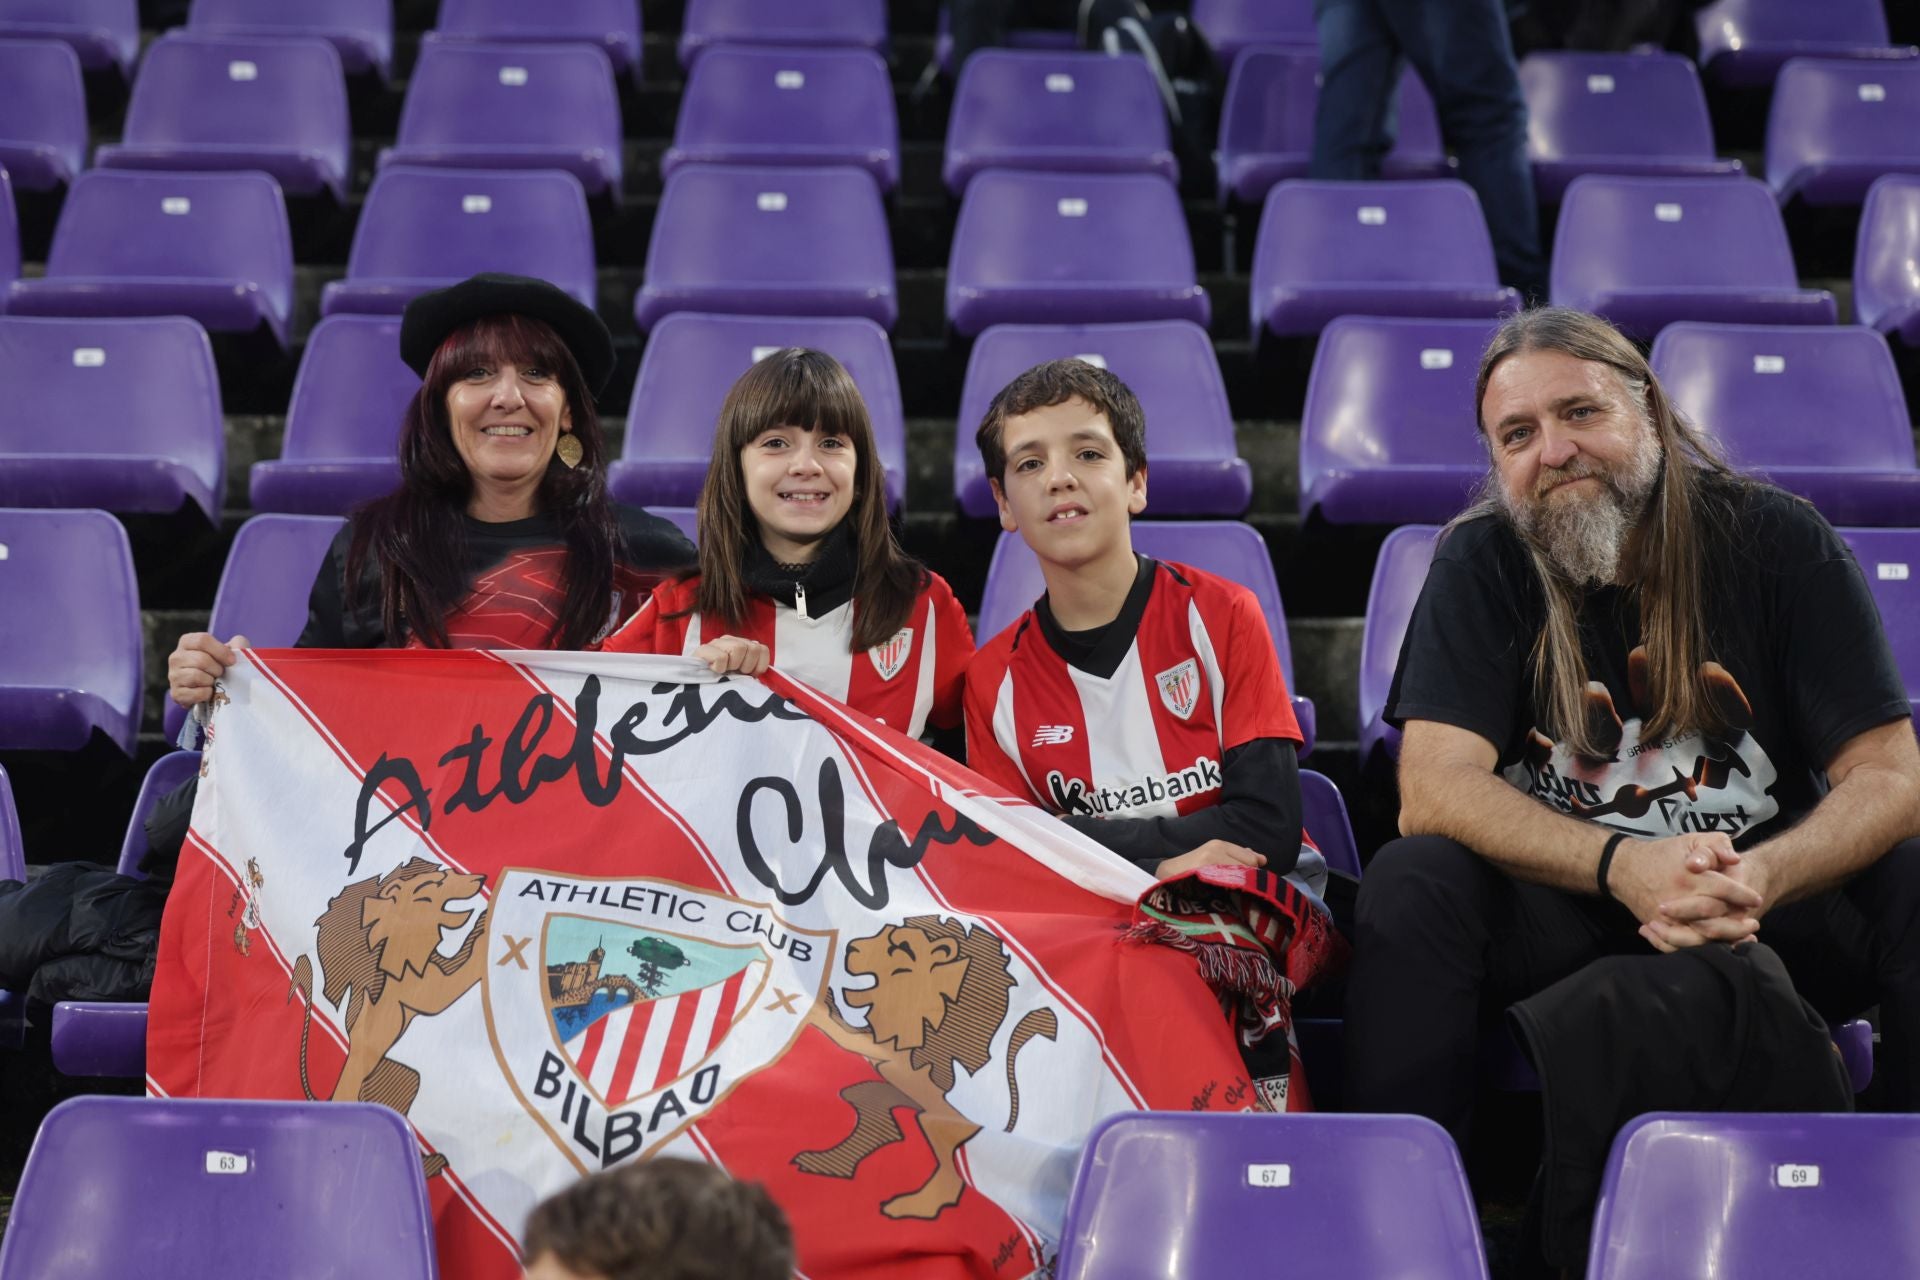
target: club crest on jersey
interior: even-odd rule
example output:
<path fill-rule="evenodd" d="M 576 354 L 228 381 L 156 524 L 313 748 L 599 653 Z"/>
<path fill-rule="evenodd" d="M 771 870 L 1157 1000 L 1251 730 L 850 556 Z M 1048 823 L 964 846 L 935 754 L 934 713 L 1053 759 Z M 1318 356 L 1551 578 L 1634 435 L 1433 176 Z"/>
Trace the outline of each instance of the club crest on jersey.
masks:
<path fill-rule="evenodd" d="M 781 1060 L 826 992 L 837 934 L 793 928 L 764 904 L 659 880 L 586 878 L 511 868 L 500 876 L 491 911 L 490 957 L 484 981 L 488 1026 L 494 1053 L 521 1103 L 565 1155 L 584 1172 L 650 1153 L 710 1110 L 743 1079 Z"/>
<path fill-rule="evenodd" d="M 1182 720 L 1189 718 L 1196 704 L 1200 688 L 1200 676 L 1196 660 L 1190 658 L 1156 675 L 1156 682 L 1163 704 Z"/>
<path fill-rule="evenodd" d="M 882 680 L 891 680 L 902 669 L 911 653 L 913 638 L 912 628 L 903 628 L 883 643 L 872 648 L 867 652 Z"/>

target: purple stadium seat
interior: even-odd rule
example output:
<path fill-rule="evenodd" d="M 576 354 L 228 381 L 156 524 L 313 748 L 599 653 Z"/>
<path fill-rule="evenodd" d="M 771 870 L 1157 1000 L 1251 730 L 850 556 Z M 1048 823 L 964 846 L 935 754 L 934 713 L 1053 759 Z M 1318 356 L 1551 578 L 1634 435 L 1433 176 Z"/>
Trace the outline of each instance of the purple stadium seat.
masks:
<path fill-rule="evenodd" d="M 1222 200 L 1233 198 L 1250 205 L 1260 204 L 1275 182 L 1308 177 L 1318 93 L 1318 52 L 1309 48 L 1251 48 L 1234 63 L 1223 106 L 1217 163 Z M 1450 171 L 1432 98 L 1411 66 L 1402 75 L 1398 95 L 1396 140 L 1383 162 L 1383 176 L 1393 178 L 1445 177 Z"/>
<path fill-rule="evenodd" d="M 887 17 L 885 0 L 688 0 L 678 50 L 681 65 L 689 67 L 708 48 L 726 44 L 868 48 L 884 54 L 887 49 Z"/>
<path fill-rule="evenodd" d="M 0 97 L 0 167 L 8 171 L 15 186 L 24 191 L 45 191 L 65 187 L 84 167 L 89 138 L 87 113 L 80 62 L 70 46 L 53 40 L 0 39 L 0 83 L 9 87 Z"/>
<path fill-rule="evenodd" d="M 529 6 L 522 0 L 441 0 L 433 39 L 468 39 L 525 45 L 545 42 L 590 43 L 602 49 L 618 74 L 639 78 L 641 55 L 641 15 L 638 0 L 571 0 L 565 5 Z"/>
<path fill-rule="evenodd" d="M 402 417 L 421 381 L 398 356 L 399 321 L 396 317 L 337 315 L 322 320 L 309 336 L 289 405 L 281 457 L 252 464 L 250 475 L 250 500 L 254 510 L 341 516 L 358 503 L 390 492 L 398 483 L 397 439 Z"/>
<path fill-rule="evenodd" d="M 1231 70 L 1246 51 L 1257 45 L 1277 45 L 1316 48 L 1318 43 L 1313 0 L 1193 0 L 1190 16 L 1216 54 L 1222 67 Z"/>
<path fill-rule="evenodd" d="M 1718 159 L 1706 102 L 1694 64 L 1681 56 L 1663 53 L 1579 53 L 1547 52 L 1531 54 L 1519 64 L 1519 79 L 1528 106 L 1528 151 L 1540 200 L 1558 204 L 1570 180 L 1584 173 L 1714 176 L 1738 175 L 1744 171 L 1740 161 Z"/>
<path fill-rule="evenodd" d="M 1920 517 L 1920 468 L 1916 467 L 1912 428 L 1896 368 L 1884 338 L 1866 327 L 1729 326 L 1678 323 L 1662 331 L 1652 350 L 1651 363 L 1673 403 L 1722 444 L 1733 463 L 1811 501 L 1834 524 L 1908 525 Z"/>
<path fill-rule="evenodd" d="M 344 73 L 335 46 L 319 38 L 250 38 L 174 33 L 149 47 L 131 92 L 122 144 L 99 147 L 95 163 L 103 168 L 169 170 L 257 170 L 269 173 L 289 196 L 310 197 L 327 191 L 337 203 L 345 200 L 350 165 L 351 135 Z"/>
<path fill-rule="evenodd" d="M 224 564 L 207 629 L 223 641 L 240 634 L 257 648 L 293 647 L 306 625 L 309 592 L 330 544 L 343 522 L 342 517 L 276 514 L 256 515 L 241 525 Z M 164 700 L 164 733 L 169 742 L 176 741 L 187 712 L 169 698 Z"/>
<path fill-rule="evenodd" d="M 648 507 L 695 504 L 709 466 L 720 405 L 734 381 L 760 359 L 783 347 L 809 347 L 831 354 L 847 368 L 867 404 L 886 477 L 888 509 L 897 511 L 904 495 L 906 467 L 905 428 L 900 385 L 885 331 L 864 317 L 808 319 L 707 315 L 683 312 L 664 317 L 648 338 L 629 408 L 623 457 L 609 468 L 609 489 L 618 500 Z"/>
<path fill-rule="evenodd" d="M 1881 614 L 1882 624 L 1908 692 L 1916 720 L 1920 722 L 1920 528 L 1882 529 L 1840 528 L 1839 532 L 1857 558 Z"/>
<path fill-rule="evenodd" d="M 972 346 L 960 407 L 954 457 L 955 493 L 964 514 L 991 518 L 996 509 L 974 436 L 997 392 L 1025 369 L 1046 361 L 1076 356 L 1100 364 L 1125 382 L 1140 400 L 1146 421 L 1150 506 L 1153 515 L 1203 515 L 1237 517 L 1246 511 L 1252 496 L 1251 468 L 1238 455 L 1234 424 L 1217 356 L 1206 332 L 1188 320 L 1109 325 L 1047 326 L 1002 325 L 987 329 Z"/>
<path fill-rule="evenodd" d="M 1920 280 L 1915 277 L 1914 263 L 1920 259 L 1920 175 L 1894 174 L 1878 179 L 1869 190 L 1862 212 L 1853 267 L 1854 307 L 1857 320 L 1890 337 L 1897 337 L 1909 348 L 1920 347 Z"/>
<path fill-rule="evenodd" d="M 1779 210 L 1767 186 L 1751 178 L 1664 178 L 1585 175 L 1569 185 L 1560 212 L 1550 274 L 1552 302 L 1600 314 L 1637 340 L 1651 339 L 1665 324 L 1680 320 L 1777 324 L 1834 324 L 1835 300 L 1828 291 L 1801 289 Z"/>
<path fill-rule="evenodd" d="M 407 90 L 395 145 L 380 156 L 380 166 L 409 165 L 463 169 L 566 170 L 578 179 L 589 197 L 618 199 L 623 178 L 621 116 L 612 67 L 605 55 L 589 45 L 534 44 L 522 45 L 430 41 L 423 44 Z"/>
<path fill-rule="evenodd" d="M 1498 282 L 1490 237 L 1476 195 L 1463 181 L 1442 179 L 1399 183 L 1287 181 L 1275 186 L 1266 199 L 1256 244 L 1251 281 L 1251 327 L 1257 342 L 1265 331 L 1282 336 L 1313 336 L 1340 314 L 1488 318 L 1518 308 L 1520 295 Z"/>
<path fill-rule="evenodd" d="M 951 247 L 946 288 L 947 315 L 955 330 L 968 337 L 1002 323 L 1084 324 L 1183 319 L 1205 326 L 1211 315 L 1206 291 L 1197 282 L 1193 254 L 1178 193 L 1170 181 L 1153 174 L 1053 174 L 990 169 L 975 176 L 963 199 Z"/>
<path fill-rule="evenodd" d="M 94 169 L 79 175 L 71 186 L 53 237 L 44 279 L 15 281 L 6 310 L 15 315 L 98 316 L 188 315 L 213 332 L 246 334 L 263 327 L 284 348 L 293 296 L 291 239 L 285 205 L 278 185 L 263 173 L 148 173 Z"/>
<path fill-rule="evenodd" d="M 0 1275 L 83 1280 L 117 1276 L 186 1277 L 222 1273 L 253 1276 L 376 1275 L 385 1280 L 433 1280 L 437 1275 L 432 1220 L 418 1145 L 405 1119 L 377 1104 L 82 1096 L 66 1100 L 48 1114 L 29 1155 L 0 1252 Z"/>
<path fill-rule="evenodd" d="M 1695 13 L 1701 60 L 1708 81 L 1731 88 L 1767 86 L 1787 60 L 1798 57 L 1893 59 L 1911 57 L 1920 51 L 1911 46 L 1891 46 L 1882 0 L 1718 0 Z"/>
<path fill-rule="evenodd" d="M 50 1049 L 54 1067 L 65 1075 L 141 1079 L 145 1073 L 145 1046 L 148 1006 L 146 1002 L 62 1001 L 55 1004 L 51 1020 Z M 145 879 L 138 865 L 148 850 L 144 824 L 159 800 L 199 771 L 201 752 L 176 750 L 160 757 L 148 770 L 133 808 L 116 869 L 122 875 Z"/>
<path fill-rule="evenodd" d="M 0 681 L 0 750 L 26 749 L 68 751 L 84 748 L 95 728 L 131 756 L 140 723 L 143 647 L 138 595 L 129 541 L 119 522 L 101 510 L 0 510 L 0 600 L 0 651 L 7 655 Z"/>
<path fill-rule="evenodd" d="M 383 79 L 389 75 L 392 54 L 393 32 L 392 0 L 303 0 L 299 5 L 288 5 L 282 0 L 193 0 L 187 16 L 187 30 L 213 35 L 247 37 L 318 37 L 332 42 L 348 75 L 358 76 L 371 73 Z M 443 8 L 450 7 L 454 0 L 445 0 Z"/>
<path fill-rule="evenodd" d="M 15 316 L 0 318 L 0 386 L 8 387 L 8 407 L 0 416 L 0 507 L 97 507 L 121 513 L 171 513 L 190 500 L 215 526 L 219 523 L 226 481 L 223 406 L 211 346 L 201 326 L 183 316 L 122 319 L 54 319 Z M 49 431 L 51 421 L 69 424 L 61 431 Z"/>
<path fill-rule="evenodd" d="M 898 314 L 889 231 L 879 189 L 863 170 L 842 166 L 813 169 L 686 164 L 667 179 L 649 243 L 644 282 L 635 299 L 635 322 L 644 333 L 670 313 L 681 311 L 774 316 L 864 316 L 890 330 Z"/>
<path fill-rule="evenodd" d="M 113 69 L 123 81 L 130 80 L 139 47 L 140 24 L 136 0 L 0 0 L 0 37 L 60 40 L 72 46 L 86 72 Z"/>
<path fill-rule="evenodd" d="M 1767 179 L 1783 205 L 1795 197 L 1810 205 L 1857 205 L 1877 178 L 1888 172 L 1920 173 L 1920 60 L 1869 62 L 1793 58 L 1781 70 L 1775 85 L 1767 136 Z"/>
<path fill-rule="evenodd" d="M 1495 326 L 1490 321 L 1405 319 L 1347 316 L 1335 319 L 1321 335 L 1308 384 L 1300 434 L 1300 511 L 1337 524 L 1443 522 L 1461 510 L 1487 471 L 1487 456 L 1476 424 L 1473 394 L 1478 362 Z"/>
<path fill-rule="evenodd" d="M 1330 869 L 1357 879 L 1362 876 L 1362 867 L 1344 799 L 1332 780 L 1319 772 L 1303 769 L 1298 774 L 1302 800 L 1303 826 L 1313 839 Z"/>
<path fill-rule="evenodd" d="M 1593 1280 L 1668 1280 L 1680 1276 L 1845 1276 L 1849 1280 L 1892 1280 L 1920 1273 L 1920 1225 L 1909 1211 L 1911 1188 L 1920 1183 L 1920 1116 L 1891 1114 L 1725 1113 L 1652 1113 L 1633 1120 L 1615 1138 L 1596 1208 L 1587 1274 Z"/>
<path fill-rule="evenodd" d="M 784 49 L 719 46 L 690 69 L 672 144 L 660 162 L 663 177 L 689 162 L 753 165 L 853 165 L 865 169 L 884 190 L 892 190 L 900 176 L 900 140 L 891 78 L 883 58 L 867 49 Z"/>
<path fill-rule="evenodd" d="M 1311 753 L 1316 739 L 1316 719 L 1313 701 L 1300 695 L 1293 683 L 1293 666 L 1284 610 L 1270 554 L 1258 533 L 1239 521 L 1172 522 L 1135 520 L 1132 525 L 1134 550 L 1152 558 L 1188 564 L 1245 585 L 1258 599 L 1292 696 L 1292 703 L 1303 737 L 1302 758 Z M 1017 533 L 1001 533 L 987 573 L 976 633 L 983 643 L 1005 629 L 1046 591 L 1038 560 Z"/>
<path fill-rule="evenodd" d="M 1371 583 L 1363 634 L 1358 689 L 1359 761 L 1363 768 L 1381 752 L 1388 761 L 1398 759 L 1401 733 L 1382 719 L 1385 705 L 1415 602 L 1427 576 L 1439 527 L 1428 525 L 1404 525 L 1392 531 L 1381 546 Z"/>
<path fill-rule="evenodd" d="M 1426 1118 L 1402 1115 L 1131 1112 L 1106 1118 L 1090 1134 L 1070 1196 L 1056 1273 L 1059 1280 L 1093 1280 L 1097 1277 L 1272 1275 L 1307 1280 L 1418 1276 L 1425 1280 L 1486 1280 L 1487 1266 L 1473 1199 L 1457 1149 L 1444 1130 Z"/>
<path fill-rule="evenodd" d="M 10 781 L 4 767 L 0 767 L 0 880 L 26 881 L 27 876 L 24 847 Z M 25 994 L 0 987 L 0 1050 L 18 1048 L 23 1041 L 25 1026 Z"/>
<path fill-rule="evenodd" d="M 413 297 L 482 272 L 506 272 L 546 279 L 589 306 L 594 305 L 597 287 L 591 220 L 584 191 L 576 177 L 560 171 L 451 170 L 395 166 L 379 172 L 368 192 L 349 255 L 346 279 L 329 283 L 322 292 L 321 314 L 354 313 L 399 314 Z"/>
<path fill-rule="evenodd" d="M 1172 151 L 1166 108 L 1153 75 L 1142 57 L 1110 57 L 1102 52 L 984 49 L 971 58 L 959 74 L 946 140 L 943 174 L 948 190 L 958 197 L 975 174 L 986 168 L 1013 168 L 1054 172 L 1155 173 L 1177 182 L 1180 170 Z"/>
<path fill-rule="evenodd" d="M 9 289 L 20 273 L 20 252 L 16 213 L 9 173 L 0 165 L 0 289 Z M 0 293 L 0 313 L 7 311 L 7 295 Z"/>

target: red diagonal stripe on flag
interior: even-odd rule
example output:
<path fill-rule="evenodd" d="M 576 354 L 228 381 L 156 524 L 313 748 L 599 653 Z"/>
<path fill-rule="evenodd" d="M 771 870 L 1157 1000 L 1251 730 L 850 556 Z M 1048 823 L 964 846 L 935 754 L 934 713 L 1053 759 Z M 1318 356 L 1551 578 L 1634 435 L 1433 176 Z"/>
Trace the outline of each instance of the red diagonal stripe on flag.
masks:
<path fill-rule="evenodd" d="M 651 1001 L 634 1009 L 628 1021 L 606 1097 L 609 1105 L 617 1106 L 625 1102 L 632 1094 L 632 1083 L 651 1023 L 657 1011 L 657 1002 Z"/>
<path fill-rule="evenodd" d="M 699 991 L 689 991 L 678 996 L 668 1037 L 655 1074 L 653 1089 L 663 1088 L 681 1073 L 685 1054 L 694 1019 L 698 1010 L 700 995 Z"/>
<path fill-rule="evenodd" d="M 584 1035 L 581 1049 L 575 1060 L 581 1076 L 590 1076 L 605 1036 L 608 1018 L 603 1016 L 592 1023 Z"/>

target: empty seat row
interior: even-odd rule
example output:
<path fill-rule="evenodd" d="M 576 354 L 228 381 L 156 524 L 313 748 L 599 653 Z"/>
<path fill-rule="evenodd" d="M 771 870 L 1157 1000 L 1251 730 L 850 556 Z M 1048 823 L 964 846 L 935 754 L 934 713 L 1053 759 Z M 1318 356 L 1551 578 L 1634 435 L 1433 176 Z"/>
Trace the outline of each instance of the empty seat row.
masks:
<path fill-rule="evenodd" d="M 1920 520 L 1920 468 L 1916 468 L 1911 419 L 1894 360 L 1883 337 L 1866 327 L 1676 324 L 1661 331 L 1650 359 L 1672 403 L 1718 442 L 1734 463 L 1810 500 L 1834 523 L 1900 526 Z M 1492 333 L 1492 322 L 1346 317 L 1331 324 L 1321 339 L 1310 376 L 1300 435 L 1301 511 L 1335 523 L 1439 523 L 1458 512 L 1488 468 L 1472 404 L 1478 359 Z M 1830 430 L 1811 431 L 1808 424 L 1823 421 L 1841 424 Z"/>

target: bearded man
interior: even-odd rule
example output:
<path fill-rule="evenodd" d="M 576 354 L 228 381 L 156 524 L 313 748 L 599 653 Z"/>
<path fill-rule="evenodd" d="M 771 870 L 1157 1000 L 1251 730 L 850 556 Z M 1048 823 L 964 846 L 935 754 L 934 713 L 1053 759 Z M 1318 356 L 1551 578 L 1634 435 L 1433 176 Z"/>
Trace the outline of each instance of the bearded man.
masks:
<path fill-rule="evenodd" d="M 1603 319 L 1550 307 L 1512 316 L 1495 335 L 1479 366 L 1476 415 L 1491 462 L 1480 501 L 1444 530 L 1408 631 L 1388 702 L 1388 719 L 1402 726 L 1400 833 L 1371 862 L 1361 885 L 1348 1005 L 1348 1105 L 1359 1110 L 1425 1114 L 1465 1139 L 1485 1019 L 1597 963 L 1688 967 L 1683 959 L 1614 960 L 1760 939 L 1771 946 L 1801 998 L 1831 1021 L 1880 1005 L 1878 1071 L 1887 1107 L 1911 1111 L 1920 1095 L 1920 838 L 1920 759 L 1907 700 L 1862 573 L 1833 531 L 1808 503 L 1732 472 L 1710 442 L 1677 414 L 1641 354 Z M 1806 430 L 1846 430 L 1846 423 L 1806 423 Z"/>

